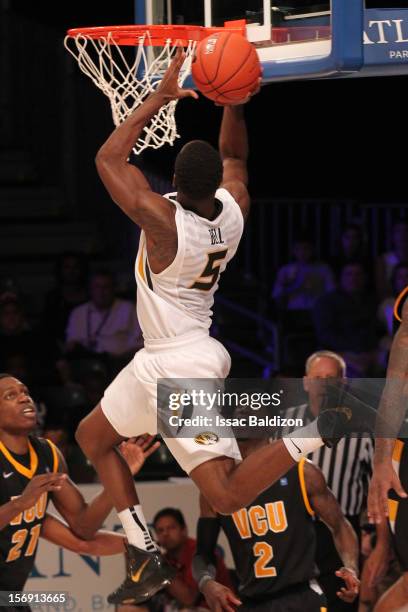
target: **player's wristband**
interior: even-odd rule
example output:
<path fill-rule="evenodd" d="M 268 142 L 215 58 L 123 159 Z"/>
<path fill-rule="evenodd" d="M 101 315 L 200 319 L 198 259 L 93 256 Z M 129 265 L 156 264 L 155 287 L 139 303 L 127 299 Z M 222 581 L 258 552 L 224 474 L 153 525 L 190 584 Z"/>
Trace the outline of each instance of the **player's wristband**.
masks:
<path fill-rule="evenodd" d="M 354 575 L 354 576 L 358 581 L 359 577 L 359 574 L 357 570 L 352 567 L 347 566 L 343 566 L 337 571 L 346 570 Z"/>
<path fill-rule="evenodd" d="M 204 574 L 200 579 L 198 583 L 198 587 L 200 592 L 202 593 L 205 586 L 209 581 L 213 581 L 214 579 L 214 577 L 213 576 L 209 574 Z"/>
<path fill-rule="evenodd" d="M 205 559 L 200 555 L 196 553 L 193 558 L 192 566 L 192 570 L 193 576 L 198 585 L 199 590 L 201 591 L 205 584 L 210 580 L 214 580 L 216 575 L 216 568 L 212 563 L 207 563 Z"/>

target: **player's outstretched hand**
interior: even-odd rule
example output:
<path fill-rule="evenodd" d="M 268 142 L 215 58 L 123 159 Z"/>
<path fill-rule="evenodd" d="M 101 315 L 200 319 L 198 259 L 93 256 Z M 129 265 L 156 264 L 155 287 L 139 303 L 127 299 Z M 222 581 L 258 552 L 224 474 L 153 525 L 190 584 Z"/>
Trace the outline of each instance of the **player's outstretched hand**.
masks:
<path fill-rule="evenodd" d="M 209 580 L 203 587 L 202 592 L 210 608 L 211 612 L 235 612 L 237 606 L 240 606 L 242 602 L 239 600 L 229 588 L 213 580 Z"/>
<path fill-rule="evenodd" d="M 22 510 L 28 509 L 35 505 L 36 502 L 43 493 L 61 489 L 64 482 L 67 478 L 67 475 L 62 473 L 48 473 L 34 476 L 24 490 L 19 500 Z"/>
<path fill-rule="evenodd" d="M 137 437 L 131 438 L 125 442 L 123 442 L 119 445 L 119 449 L 126 461 L 133 475 L 135 475 L 139 472 L 147 458 L 161 446 L 159 441 L 154 442 L 154 436 L 148 434 L 144 434 Z"/>
<path fill-rule="evenodd" d="M 388 494 L 389 490 L 393 490 L 402 498 L 407 498 L 407 493 L 403 488 L 398 475 L 394 469 L 391 460 L 384 460 L 380 463 L 375 463 L 372 478 L 370 482 L 368 500 L 368 516 L 370 523 L 381 523 L 388 515 Z"/>
<path fill-rule="evenodd" d="M 343 579 L 345 583 L 345 587 L 343 587 L 337 592 L 337 596 L 344 601 L 348 603 L 352 603 L 358 595 L 360 586 L 360 582 L 355 573 L 354 570 L 347 568 L 343 567 L 334 573 L 340 578 Z"/>
<path fill-rule="evenodd" d="M 176 53 L 173 59 L 165 73 L 156 91 L 159 94 L 165 98 L 165 103 L 175 100 L 187 97 L 192 97 L 198 100 L 198 94 L 192 89 L 185 89 L 180 87 L 178 83 L 178 79 L 180 71 L 185 60 L 185 55 L 182 48 L 178 48 Z"/>

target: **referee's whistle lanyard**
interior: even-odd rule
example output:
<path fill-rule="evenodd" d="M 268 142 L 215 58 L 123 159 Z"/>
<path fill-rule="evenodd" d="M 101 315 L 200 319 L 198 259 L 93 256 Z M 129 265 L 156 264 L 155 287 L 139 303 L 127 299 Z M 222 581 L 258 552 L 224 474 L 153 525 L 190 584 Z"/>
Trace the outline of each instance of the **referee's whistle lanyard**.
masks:
<path fill-rule="evenodd" d="M 96 349 L 97 343 L 100 335 L 113 309 L 113 305 L 108 309 L 103 318 L 96 329 L 92 335 L 91 330 L 91 323 L 92 309 L 90 305 L 88 305 L 87 310 L 87 344 L 89 349 L 94 350 Z"/>

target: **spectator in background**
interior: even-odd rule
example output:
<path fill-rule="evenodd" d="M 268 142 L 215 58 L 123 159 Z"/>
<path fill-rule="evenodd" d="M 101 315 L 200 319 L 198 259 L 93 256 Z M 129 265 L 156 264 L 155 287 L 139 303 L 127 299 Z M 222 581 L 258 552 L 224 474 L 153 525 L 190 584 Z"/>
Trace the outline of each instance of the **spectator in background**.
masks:
<path fill-rule="evenodd" d="M 107 271 L 98 271 L 91 276 L 89 301 L 73 309 L 69 317 L 66 333 L 66 352 L 78 356 L 106 355 L 117 363 L 117 367 L 124 364 L 143 344 L 141 331 L 138 322 L 134 304 L 126 300 L 118 299 L 115 294 L 114 280 L 112 274 Z"/>
<path fill-rule="evenodd" d="M 394 331 L 394 317 L 393 313 L 395 301 L 398 296 L 408 285 L 408 263 L 400 263 L 395 266 L 392 273 L 391 283 L 392 287 L 393 295 L 384 299 L 378 307 L 378 318 L 386 334 L 382 338 L 380 342 L 381 349 L 388 355 L 390 348 Z"/>
<path fill-rule="evenodd" d="M 153 521 L 154 528 L 158 544 L 165 550 L 165 556 L 168 562 L 178 569 L 177 575 L 165 592 L 168 605 L 174 599 L 174 610 L 181 609 L 196 610 L 208 608 L 204 598 L 200 592 L 192 573 L 192 563 L 196 550 L 196 540 L 189 537 L 184 517 L 180 510 L 173 508 L 165 508 L 156 514 Z M 218 556 L 216 580 L 229 588 L 233 589 L 228 570 L 220 557 Z M 160 609 L 166 609 L 164 600 Z"/>
<path fill-rule="evenodd" d="M 7 296 L 0 301 L 0 333 L 2 336 L 2 343 L 7 343 L 7 338 L 15 338 L 14 347 L 21 342 L 25 348 L 28 347 L 26 339 L 26 335 L 30 328 L 28 321 L 25 316 L 22 304 L 18 300 L 16 296 Z"/>
<path fill-rule="evenodd" d="M 273 290 L 272 296 L 279 310 L 308 310 L 312 309 L 317 299 L 323 294 L 333 289 L 335 285 L 333 274 L 329 266 L 325 263 L 314 260 L 313 247 L 313 242 L 308 236 L 304 235 L 294 241 L 293 249 L 294 262 L 286 264 L 279 269 Z"/>
<path fill-rule="evenodd" d="M 31 312 L 32 308 L 32 296 L 25 293 L 22 289 L 20 285 L 18 280 L 12 276 L 5 275 L 7 276 L 0 277 L 0 302 L 2 303 L 9 300 L 13 301 L 17 301 L 24 305 L 26 312 Z"/>
<path fill-rule="evenodd" d="M 69 316 L 72 310 L 77 306 L 87 301 L 88 297 L 88 262 L 85 254 L 72 252 L 65 252 L 59 258 L 56 265 L 56 286 L 46 295 L 43 316 L 43 326 L 49 330 L 62 345 L 65 338 L 65 332 Z"/>
<path fill-rule="evenodd" d="M 7 296 L 0 304 L 0 361 L 1 369 L 5 370 L 6 363 L 13 354 L 25 355 L 27 369 L 34 385 L 38 384 L 45 380 L 49 380 L 54 372 L 54 367 L 58 354 L 57 347 L 52 337 L 31 327 L 26 317 L 22 303 L 15 297 Z"/>
<path fill-rule="evenodd" d="M 106 372 L 103 368 L 99 369 L 88 368 L 83 365 L 82 371 L 78 376 L 79 385 L 77 391 L 77 400 L 72 408 L 67 411 L 67 423 L 70 436 L 74 439 L 74 435 L 80 421 L 93 410 L 94 406 L 98 404 L 102 397 L 105 389 L 109 383 L 109 379 Z"/>
<path fill-rule="evenodd" d="M 363 377 L 375 373 L 378 362 L 377 345 L 378 347 L 376 309 L 375 300 L 366 293 L 367 275 L 361 263 L 355 262 L 344 266 L 341 272 L 339 289 L 333 291 L 321 297 L 317 302 L 314 309 L 314 317 L 316 333 L 319 345 L 341 354 L 346 361 L 350 375 Z"/>
<path fill-rule="evenodd" d="M 330 259 L 330 264 L 337 278 L 339 277 L 341 270 L 347 263 L 360 261 L 367 271 L 368 269 L 369 271 L 370 261 L 365 252 L 362 228 L 356 224 L 347 224 L 344 228 L 341 234 L 340 247 L 338 254 Z"/>
<path fill-rule="evenodd" d="M 378 257 L 376 264 L 376 285 L 378 297 L 382 299 L 388 296 L 392 295 L 392 287 L 391 283 L 393 268 L 399 263 L 408 263 L 408 221 L 404 220 L 399 220 L 394 225 L 392 231 L 392 243 L 393 247 L 391 251 L 384 253 Z"/>

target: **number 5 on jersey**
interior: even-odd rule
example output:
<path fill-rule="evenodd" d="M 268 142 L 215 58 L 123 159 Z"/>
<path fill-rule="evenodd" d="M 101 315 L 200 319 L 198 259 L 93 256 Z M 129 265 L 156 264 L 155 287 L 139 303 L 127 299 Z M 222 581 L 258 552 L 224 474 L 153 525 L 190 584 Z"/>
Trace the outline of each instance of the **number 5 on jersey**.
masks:
<path fill-rule="evenodd" d="M 207 254 L 208 259 L 205 267 L 203 271 L 196 281 L 192 284 L 190 288 L 200 289 L 201 290 L 208 291 L 214 286 L 217 281 L 219 277 L 219 271 L 221 262 L 226 256 L 228 249 L 224 249 L 219 251 L 213 252 Z"/>

